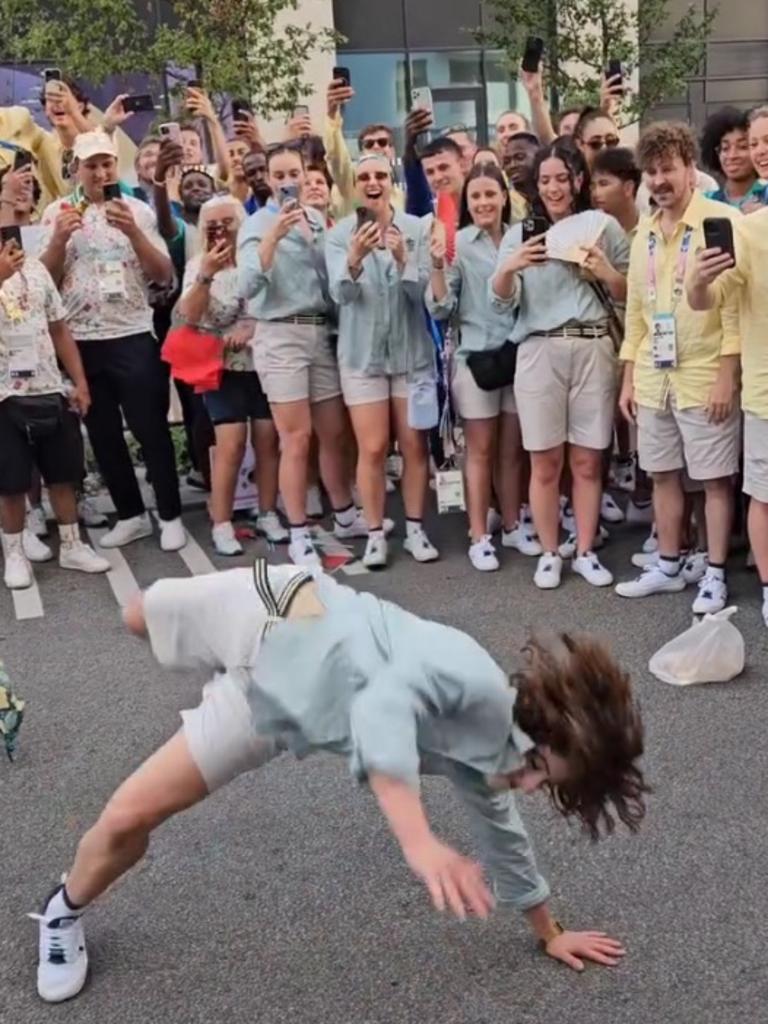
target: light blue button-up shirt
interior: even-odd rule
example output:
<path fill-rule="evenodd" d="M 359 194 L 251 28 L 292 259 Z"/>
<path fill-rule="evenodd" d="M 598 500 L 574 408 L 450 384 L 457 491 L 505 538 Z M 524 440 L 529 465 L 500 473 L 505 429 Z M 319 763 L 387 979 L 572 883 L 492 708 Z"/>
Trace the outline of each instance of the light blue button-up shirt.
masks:
<path fill-rule="evenodd" d="M 271 205 L 259 210 L 249 217 L 241 227 L 238 238 L 238 265 L 241 294 L 250 301 L 249 312 L 259 320 L 275 320 L 304 314 L 325 316 L 330 313 L 324 255 L 325 227 L 321 217 L 315 210 L 307 207 L 303 208 L 312 232 L 311 244 L 298 228 L 294 228 L 277 244 L 271 269 L 264 270 L 258 250 L 261 242 L 278 217 L 278 211 Z"/>
<path fill-rule="evenodd" d="M 516 275 L 517 287 L 511 299 L 503 301 L 494 293 L 492 279 L 489 283 L 489 296 L 495 312 L 506 314 L 511 341 L 522 342 L 538 332 L 554 331 L 567 325 L 590 325 L 607 321 L 607 314 L 605 308 L 587 281 L 582 278 L 580 268 L 575 264 L 553 259 L 542 265 L 528 267 Z M 625 275 L 629 264 L 629 246 L 625 232 L 614 218 L 609 217 L 600 242 L 612 267 Z M 512 226 L 505 236 L 499 251 L 496 270 L 500 269 L 507 256 L 522 245 L 522 224 Z"/>
<path fill-rule="evenodd" d="M 427 241 L 419 218 L 395 210 L 393 224 L 402 234 L 406 248 L 406 263 L 401 273 L 389 249 L 376 250 L 365 257 L 359 277 L 353 280 L 348 267 L 348 252 L 351 239 L 357 228 L 356 214 L 344 219 L 328 234 L 326 254 L 331 297 L 339 306 L 338 359 L 344 368 L 367 375 L 411 374 L 434 366 L 434 347 L 427 329 L 423 303 L 424 289 L 428 280 L 430 267 Z"/>
<path fill-rule="evenodd" d="M 510 335 L 510 324 L 506 308 L 501 313 L 493 307 L 489 295 L 489 281 L 495 271 L 499 251 L 488 233 L 473 224 L 460 230 L 456 236 L 456 253 L 454 263 L 446 265 L 445 274 L 447 293 L 442 301 L 436 300 L 430 283 L 426 295 L 427 308 L 435 320 L 446 320 L 456 315 L 460 333 L 460 342 L 456 357 L 464 360 L 469 352 L 499 349 Z"/>

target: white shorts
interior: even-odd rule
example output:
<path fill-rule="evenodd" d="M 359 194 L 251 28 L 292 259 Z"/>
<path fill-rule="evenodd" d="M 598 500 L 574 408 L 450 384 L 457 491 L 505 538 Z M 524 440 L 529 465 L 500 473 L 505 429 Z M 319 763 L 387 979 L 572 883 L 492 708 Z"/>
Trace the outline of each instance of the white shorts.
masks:
<path fill-rule="evenodd" d="M 284 403 L 306 400 L 314 404 L 339 396 L 341 392 L 336 356 L 330 344 L 328 328 L 324 325 L 300 324 L 266 321 L 261 321 L 258 328 L 256 346 L 259 350 L 257 360 L 261 383 L 270 403 Z"/>
<path fill-rule="evenodd" d="M 494 419 L 502 413 L 517 414 L 517 409 L 513 385 L 487 392 L 477 385 L 470 369 L 465 360 L 457 359 L 453 362 L 452 381 L 452 394 L 457 413 L 463 419 Z"/>
<path fill-rule="evenodd" d="M 749 413 L 745 413 L 744 422 L 744 481 L 743 488 L 744 492 L 756 500 L 768 504 L 768 419 L 764 419 Z"/>
<path fill-rule="evenodd" d="M 640 467 L 650 474 L 685 470 L 693 481 L 715 480 L 730 476 L 738 472 L 740 439 L 740 411 L 736 407 L 729 420 L 718 424 L 709 421 L 706 409 L 697 407 L 679 410 L 671 399 L 668 408 L 660 410 L 639 405 L 638 410 L 638 451 Z"/>
<path fill-rule="evenodd" d="M 388 401 L 392 398 L 408 400 L 408 382 L 405 374 L 389 375 L 367 375 L 340 367 L 340 371 L 342 391 L 344 402 L 348 407 Z"/>

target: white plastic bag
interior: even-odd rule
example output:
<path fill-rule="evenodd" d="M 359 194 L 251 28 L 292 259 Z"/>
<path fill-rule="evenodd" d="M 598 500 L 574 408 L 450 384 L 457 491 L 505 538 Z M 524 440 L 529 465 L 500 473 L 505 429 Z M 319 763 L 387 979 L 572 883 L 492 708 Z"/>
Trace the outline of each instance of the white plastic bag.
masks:
<path fill-rule="evenodd" d="M 737 607 L 731 607 L 714 614 L 707 615 L 700 621 L 694 623 L 689 629 L 663 646 L 649 661 L 649 671 L 659 679 L 669 684 L 681 686 L 711 682 L 727 682 L 742 673 L 745 663 L 745 647 L 742 635 L 730 619 L 737 611 Z"/>

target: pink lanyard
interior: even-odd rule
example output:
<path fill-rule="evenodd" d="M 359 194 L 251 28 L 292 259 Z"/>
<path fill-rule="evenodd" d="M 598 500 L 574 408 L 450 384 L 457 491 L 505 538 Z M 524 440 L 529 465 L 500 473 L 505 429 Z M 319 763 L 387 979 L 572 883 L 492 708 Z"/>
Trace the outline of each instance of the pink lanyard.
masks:
<path fill-rule="evenodd" d="M 673 284 L 672 297 L 672 311 L 673 313 L 683 296 L 687 264 L 692 241 L 693 228 L 689 226 L 685 230 L 678 255 Z M 658 290 L 657 281 L 656 256 L 658 241 L 655 233 L 651 232 L 648 237 L 648 264 L 647 287 L 649 301 L 655 314 L 657 310 Z"/>

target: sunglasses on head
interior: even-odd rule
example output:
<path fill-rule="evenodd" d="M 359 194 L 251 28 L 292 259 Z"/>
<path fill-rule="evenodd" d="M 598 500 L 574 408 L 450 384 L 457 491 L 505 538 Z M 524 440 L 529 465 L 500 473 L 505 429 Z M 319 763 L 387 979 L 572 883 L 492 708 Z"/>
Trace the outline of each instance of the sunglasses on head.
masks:
<path fill-rule="evenodd" d="M 362 143 L 362 149 L 369 151 L 375 148 L 386 149 L 392 144 L 389 136 L 381 136 L 369 137 L 364 139 Z"/>
<path fill-rule="evenodd" d="M 587 141 L 586 144 L 591 150 L 598 151 L 606 147 L 609 148 L 613 148 L 619 146 L 620 140 L 618 136 L 610 135 L 603 138 L 597 138 Z"/>

